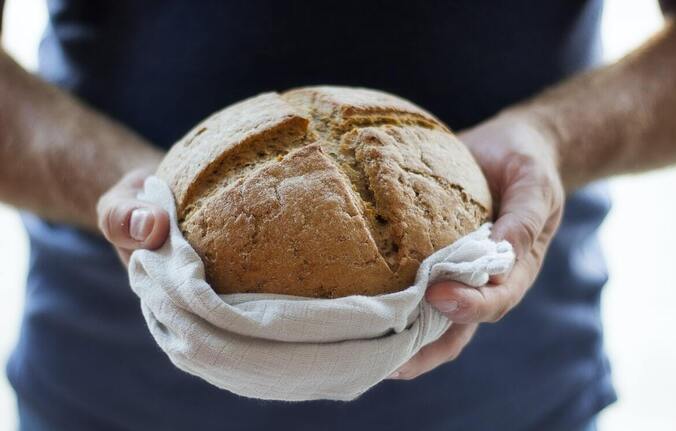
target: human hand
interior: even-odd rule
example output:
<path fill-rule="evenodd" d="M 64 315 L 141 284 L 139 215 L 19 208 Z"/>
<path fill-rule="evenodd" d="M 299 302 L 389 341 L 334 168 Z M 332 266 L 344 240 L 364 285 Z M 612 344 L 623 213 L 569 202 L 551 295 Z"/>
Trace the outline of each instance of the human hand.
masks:
<path fill-rule="evenodd" d="M 494 198 L 497 215 L 492 231 L 492 238 L 497 241 L 505 239 L 513 245 L 516 256 L 516 263 L 509 274 L 493 277 L 486 286 L 475 288 L 451 281 L 439 282 L 428 287 L 426 294 L 427 301 L 454 322 L 446 333 L 438 340 L 424 347 L 411 359 L 389 377 L 399 379 L 412 379 L 457 357 L 475 332 L 479 323 L 498 321 L 518 304 L 534 281 L 540 269 L 548 246 L 561 220 L 565 195 L 557 165 L 556 139 L 547 130 L 533 119 L 521 114 L 507 112 L 463 133 L 458 136 L 470 149 L 485 175 Z"/>
<path fill-rule="evenodd" d="M 99 228 L 107 240 L 113 244 L 122 262 L 127 266 L 132 252 L 137 249 L 155 249 L 160 247 L 168 237 L 169 229 L 169 217 L 166 211 L 159 207 L 150 203 L 141 201 L 136 198 L 138 192 L 142 189 L 145 178 L 151 174 L 149 170 L 142 169 L 129 172 L 115 185 L 100 197 L 97 206 L 98 224 Z"/>

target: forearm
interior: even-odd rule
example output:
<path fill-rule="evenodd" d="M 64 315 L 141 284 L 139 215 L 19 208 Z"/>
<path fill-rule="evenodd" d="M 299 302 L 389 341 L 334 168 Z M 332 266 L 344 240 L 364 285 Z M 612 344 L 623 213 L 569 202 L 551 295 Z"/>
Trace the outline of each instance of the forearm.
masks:
<path fill-rule="evenodd" d="M 96 225 L 96 203 L 100 195 L 109 188 L 127 171 L 146 166 L 154 166 L 163 155 L 137 135 L 113 121 L 95 112 L 66 93 L 41 81 L 24 70 L 0 50 L 0 200 L 20 208 L 27 209 L 51 220 L 70 223 L 93 229 Z"/>
<path fill-rule="evenodd" d="M 676 163 L 676 26 L 670 21 L 663 31 L 639 49 L 616 63 L 578 76 L 563 83 L 522 104 L 507 110 L 504 114 L 519 115 L 534 121 L 556 143 L 562 179 L 567 190 L 572 190 L 586 183 L 602 177 L 656 168 Z"/>

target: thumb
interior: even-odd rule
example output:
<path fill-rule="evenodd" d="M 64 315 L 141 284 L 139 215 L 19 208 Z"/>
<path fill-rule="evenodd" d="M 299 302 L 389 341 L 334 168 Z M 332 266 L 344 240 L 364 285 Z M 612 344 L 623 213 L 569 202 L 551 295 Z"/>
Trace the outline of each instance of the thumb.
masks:
<path fill-rule="evenodd" d="M 168 236 L 169 226 L 168 214 L 158 206 L 130 198 L 110 199 L 103 198 L 99 206 L 99 227 L 106 239 L 119 248 L 129 250 L 142 249 L 155 249 L 161 246 Z"/>

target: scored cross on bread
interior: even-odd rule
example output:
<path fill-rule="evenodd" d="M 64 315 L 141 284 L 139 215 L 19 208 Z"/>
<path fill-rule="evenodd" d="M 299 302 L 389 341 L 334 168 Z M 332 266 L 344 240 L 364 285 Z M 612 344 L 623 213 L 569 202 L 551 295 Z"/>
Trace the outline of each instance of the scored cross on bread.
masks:
<path fill-rule="evenodd" d="M 180 230 L 204 262 L 207 280 L 218 293 L 258 292 L 329 298 L 358 294 L 375 295 L 401 290 L 411 285 L 421 260 L 475 229 L 491 217 L 491 199 L 486 180 L 466 147 L 435 117 L 406 100 L 375 90 L 339 87 L 306 87 L 282 93 L 265 93 L 230 106 L 203 121 L 172 147 L 156 173 L 169 184 L 175 197 Z"/>

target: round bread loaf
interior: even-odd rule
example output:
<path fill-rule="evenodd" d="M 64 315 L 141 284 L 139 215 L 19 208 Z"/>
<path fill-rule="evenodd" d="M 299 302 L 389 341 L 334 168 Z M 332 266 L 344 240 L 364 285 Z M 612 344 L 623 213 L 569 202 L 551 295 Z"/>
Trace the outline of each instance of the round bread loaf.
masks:
<path fill-rule="evenodd" d="M 156 174 L 170 185 L 175 198 L 180 229 L 204 262 L 207 280 L 218 293 L 259 292 L 330 298 L 356 294 L 375 295 L 401 290 L 413 284 L 421 260 L 477 228 L 491 216 L 491 200 L 485 177 L 467 149 L 438 119 L 406 100 L 376 90 L 336 87 L 306 87 L 282 93 L 266 93 L 234 104 L 204 120 L 171 148 Z"/>

